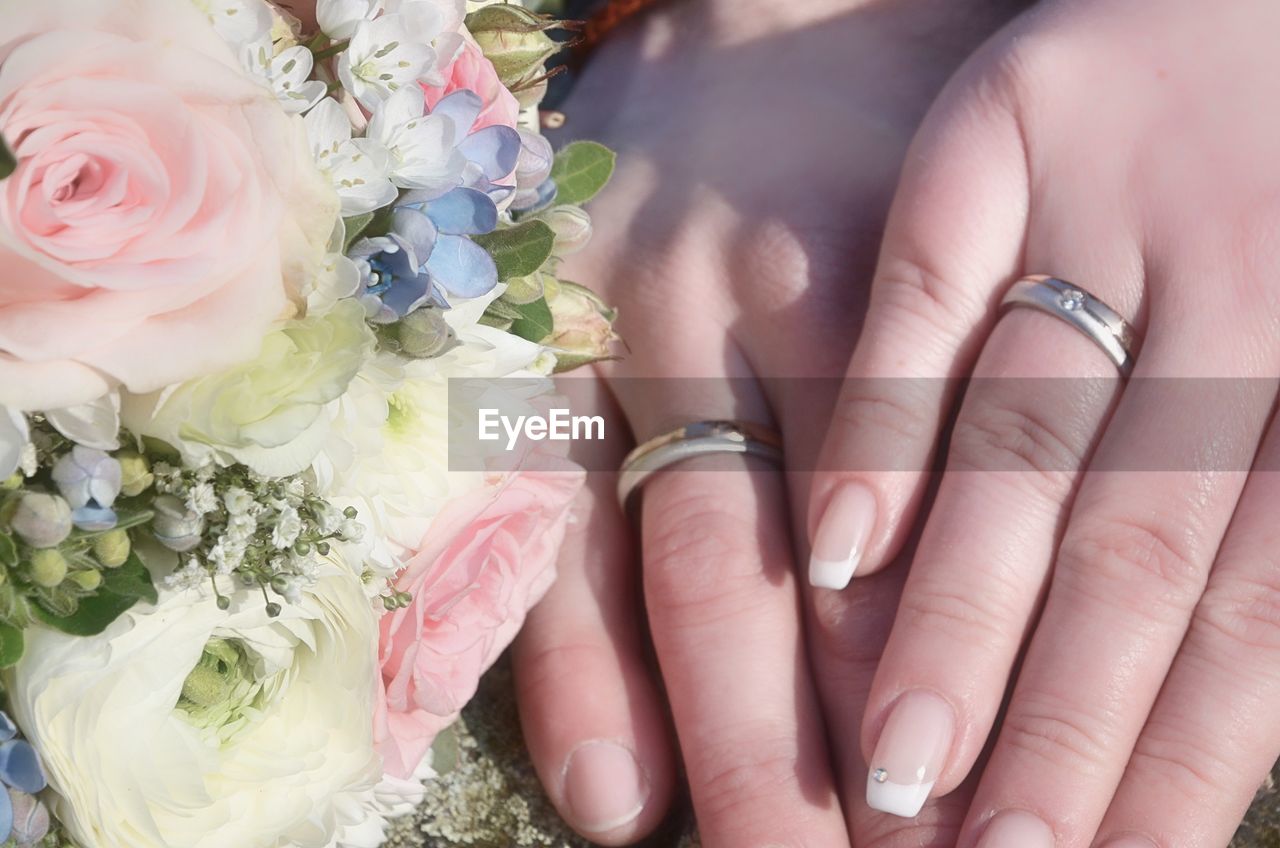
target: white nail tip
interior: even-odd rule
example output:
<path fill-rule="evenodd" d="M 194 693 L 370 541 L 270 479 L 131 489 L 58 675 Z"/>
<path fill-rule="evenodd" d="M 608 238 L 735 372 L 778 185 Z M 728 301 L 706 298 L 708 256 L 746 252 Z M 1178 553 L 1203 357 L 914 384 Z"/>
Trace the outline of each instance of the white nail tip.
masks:
<path fill-rule="evenodd" d="M 867 784 L 866 799 L 869 806 L 878 811 L 905 818 L 914 818 L 920 813 L 932 790 L 934 782 L 915 784 L 901 784 L 888 781 L 878 782 L 869 774 Z"/>
<path fill-rule="evenodd" d="M 826 560 L 812 557 L 809 564 L 809 581 L 812 587 L 838 590 L 842 590 L 846 588 L 852 579 L 856 569 L 856 560 L 851 558 L 847 560 Z"/>

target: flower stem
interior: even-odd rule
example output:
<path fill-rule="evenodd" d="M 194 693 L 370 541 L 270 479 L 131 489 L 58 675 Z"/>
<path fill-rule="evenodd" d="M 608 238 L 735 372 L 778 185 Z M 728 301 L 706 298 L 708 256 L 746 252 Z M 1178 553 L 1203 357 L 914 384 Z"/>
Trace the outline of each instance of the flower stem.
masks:
<path fill-rule="evenodd" d="M 335 56 L 346 50 L 349 45 L 349 40 L 345 40 L 333 43 L 325 49 L 317 51 L 313 50 L 314 57 L 318 62 Z"/>

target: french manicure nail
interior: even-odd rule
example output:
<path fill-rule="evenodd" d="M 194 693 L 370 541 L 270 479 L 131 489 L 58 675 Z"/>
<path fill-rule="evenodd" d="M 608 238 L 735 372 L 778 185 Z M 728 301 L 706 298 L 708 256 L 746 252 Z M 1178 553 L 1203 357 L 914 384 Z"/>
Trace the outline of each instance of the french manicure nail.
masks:
<path fill-rule="evenodd" d="M 591 833 L 605 833 L 627 824 L 638 818 L 649 798 L 650 786 L 631 751 L 613 742 L 598 740 L 582 744 L 571 753 L 564 771 L 564 793 L 569 816 L 578 829 Z"/>
<path fill-rule="evenodd" d="M 903 695 L 894 706 L 878 741 L 868 775 L 866 798 L 870 808 L 905 818 L 913 818 L 919 814 L 945 764 L 955 733 L 955 717 L 951 706 L 938 695 L 924 691 L 914 691 Z"/>
<path fill-rule="evenodd" d="M 1043 821 L 1031 813 L 1016 810 L 1000 813 L 989 823 L 979 843 L 977 848 L 1054 848 L 1055 840 L 1053 830 Z"/>
<path fill-rule="evenodd" d="M 876 499 L 870 489 L 860 483 L 847 483 L 835 491 L 818 524 L 813 542 L 809 568 L 809 582 L 814 587 L 840 590 L 846 588 L 857 569 L 876 520 Z"/>

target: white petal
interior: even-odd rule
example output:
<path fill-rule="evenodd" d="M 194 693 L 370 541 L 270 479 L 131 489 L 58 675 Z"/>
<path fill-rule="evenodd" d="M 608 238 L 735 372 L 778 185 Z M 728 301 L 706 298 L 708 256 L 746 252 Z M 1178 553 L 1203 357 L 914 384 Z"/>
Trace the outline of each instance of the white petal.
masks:
<path fill-rule="evenodd" d="M 318 0 L 316 7 L 317 22 L 324 33 L 334 40 L 343 40 L 351 38 L 360 22 L 374 17 L 381 10 L 382 4 L 381 0 Z"/>
<path fill-rule="evenodd" d="M 0 407 L 0 480 L 6 479 L 17 471 L 21 462 L 23 451 L 29 440 L 28 426 L 25 416 L 18 412 L 4 407 Z"/>
<path fill-rule="evenodd" d="M 120 399 L 117 393 L 112 393 L 92 403 L 64 409 L 48 411 L 45 418 L 62 435 L 81 446 L 106 451 L 119 449 Z"/>
<path fill-rule="evenodd" d="M 306 116 L 304 122 L 307 134 L 314 154 L 322 170 L 327 167 L 325 160 L 334 155 L 335 149 L 351 139 L 352 127 L 345 111 L 337 101 L 331 98 L 322 99 Z"/>

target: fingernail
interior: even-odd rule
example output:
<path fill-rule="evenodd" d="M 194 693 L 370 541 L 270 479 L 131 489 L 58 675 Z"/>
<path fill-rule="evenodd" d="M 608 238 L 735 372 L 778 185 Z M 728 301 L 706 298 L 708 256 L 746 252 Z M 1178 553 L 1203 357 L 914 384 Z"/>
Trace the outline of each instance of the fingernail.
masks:
<path fill-rule="evenodd" d="M 902 696 L 894 706 L 879 739 L 869 771 L 866 798 L 870 808 L 905 818 L 913 818 L 919 814 L 945 764 L 955 734 L 955 718 L 950 704 L 931 692 L 915 691 Z"/>
<path fill-rule="evenodd" d="M 1106 843 L 1106 848 L 1157 848 L 1156 843 L 1147 837 L 1130 835 L 1121 837 L 1110 842 Z"/>
<path fill-rule="evenodd" d="M 1033 814 L 1022 811 L 1007 811 L 996 816 L 988 825 L 977 848 L 1053 848 L 1055 842 L 1053 830 L 1044 822 Z"/>
<path fill-rule="evenodd" d="M 630 750 L 608 740 L 583 743 L 572 752 L 565 767 L 564 778 L 565 799 L 572 822 L 578 829 L 592 833 L 605 833 L 634 821 L 643 810 L 650 793 L 649 783 Z"/>
<path fill-rule="evenodd" d="M 836 490 L 818 524 L 813 543 L 809 567 L 809 580 L 813 587 L 841 590 L 847 587 L 856 570 L 876 520 L 876 499 L 870 489 L 860 483 L 848 483 Z"/>

